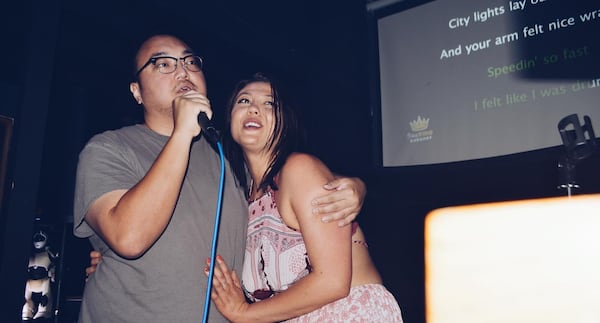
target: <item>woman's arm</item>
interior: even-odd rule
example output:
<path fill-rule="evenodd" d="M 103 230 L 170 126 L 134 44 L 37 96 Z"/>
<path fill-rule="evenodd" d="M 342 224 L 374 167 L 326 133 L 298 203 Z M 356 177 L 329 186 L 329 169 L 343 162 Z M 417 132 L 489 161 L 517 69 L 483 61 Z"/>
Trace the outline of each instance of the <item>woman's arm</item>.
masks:
<path fill-rule="evenodd" d="M 279 189 L 277 193 L 277 203 L 280 214 L 288 226 L 299 229 L 302 233 L 312 268 L 311 272 L 288 289 L 268 299 L 252 304 L 240 304 L 239 299 L 236 306 L 227 305 L 228 297 L 224 294 L 229 291 L 239 293 L 236 288 L 231 288 L 232 282 L 231 272 L 215 274 L 213 300 L 221 312 L 233 322 L 268 322 L 279 321 L 302 315 L 348 295 L 351 281 L 351 227 L 347 226 L 340 228 L 334 223 L 323 223 L 320 218 L 312 213 L 310 202 L 313 198 L 324 192 L 323 184 L 333 179 L 333 175 L 325 165 L 313 156 L 302 154 L 294 154 L 288 158 L 279 176 Z"/>

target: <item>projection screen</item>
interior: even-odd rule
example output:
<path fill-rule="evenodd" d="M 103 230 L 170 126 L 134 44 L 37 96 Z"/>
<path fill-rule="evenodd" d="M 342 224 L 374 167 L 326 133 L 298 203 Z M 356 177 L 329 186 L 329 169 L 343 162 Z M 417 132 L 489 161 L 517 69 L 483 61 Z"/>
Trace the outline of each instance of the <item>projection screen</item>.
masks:
<path fill-rule="evenodd" d="M 600 127 L 600 5 L 596 0 L 577 1 L 561 0 L 522 0 L 508 1 L 436 0 L 418 4 L 400 1 L 383 8 L 372 9 L 374 77 L 373 106 L 375 137 L 381 167 L 391 167 L 436 164 L 500 156 L 563 145 L 556 125 L 562 118 L 573 113 L 589 116 L 596 128 Z"/>

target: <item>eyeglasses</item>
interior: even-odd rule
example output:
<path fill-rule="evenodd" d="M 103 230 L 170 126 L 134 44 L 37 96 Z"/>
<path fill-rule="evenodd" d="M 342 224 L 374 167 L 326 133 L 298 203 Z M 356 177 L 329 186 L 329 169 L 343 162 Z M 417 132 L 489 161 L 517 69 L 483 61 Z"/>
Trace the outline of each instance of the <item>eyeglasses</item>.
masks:
<path fill-rule="evenodd" d="M 168 56 L 158 56 L 152 57 L 136 72 L 135 76 L 138 77 L 141 72 L 148 66 L 151 64 L 155 66 L 161 74 L 168 74 L 172 73 L 177 69 L 179 60 L 183 61 L 183 67 L 191 72 L 198 72 L 202 70 L 203 61 L 201 57 L 194 55 L 189 55 L 179 58 Z"/>

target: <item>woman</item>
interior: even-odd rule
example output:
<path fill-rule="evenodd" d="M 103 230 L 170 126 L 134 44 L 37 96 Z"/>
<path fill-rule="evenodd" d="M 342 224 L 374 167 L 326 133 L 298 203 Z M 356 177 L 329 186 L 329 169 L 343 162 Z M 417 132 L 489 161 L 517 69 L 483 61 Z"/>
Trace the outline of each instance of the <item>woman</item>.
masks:
<path fill-rule="evenodd" d="M 217 257 L 213 282 L 212 300 L 223 315 L 233 322 L 268 322 L 288 320 L 292 321 L 339 322 L 402 322 L 400 309 L 394 298 L 381 283 L 381 278 L 370 258 L 363 233 L 357 225 L 340 227 L 321 221 L 310 212 L 310 200 L 322 193 L 322 185 L 334 178 L 332 172 L 319 160 L 311 155 L 299 152 L 300 132 L 293 111 L 273 80 L 261 74 L 255 74 L 251 79 L 240 82 L 230 100 L 227 113 L 230 130 L 226 137 L 228 157 L 240 184 L 248 188 L 250 217 L 244 266 L 241 283 L 235 272 L 229 270 L 223 260 Z M 245 296 L 252 302 L 248 305 Z"/>

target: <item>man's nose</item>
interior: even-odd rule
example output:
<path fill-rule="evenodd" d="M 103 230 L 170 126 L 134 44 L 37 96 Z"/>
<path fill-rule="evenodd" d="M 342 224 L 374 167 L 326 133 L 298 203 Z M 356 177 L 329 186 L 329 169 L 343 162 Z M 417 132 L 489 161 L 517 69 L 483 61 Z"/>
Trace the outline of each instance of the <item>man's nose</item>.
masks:
<path fill-rule="evenodd" d="M 177 66 L 175 71 L 177 79 L 182 78 L 188 78 L 189 74 L 189 71 L 185 67 L 185 63 L 182 59 L 177 62 Z"/>

